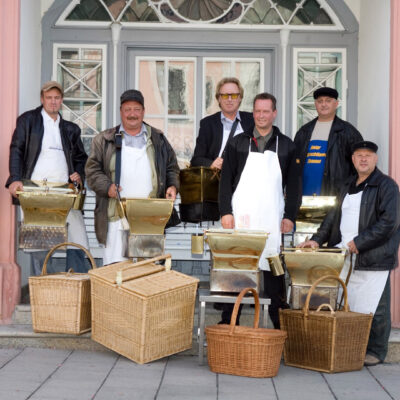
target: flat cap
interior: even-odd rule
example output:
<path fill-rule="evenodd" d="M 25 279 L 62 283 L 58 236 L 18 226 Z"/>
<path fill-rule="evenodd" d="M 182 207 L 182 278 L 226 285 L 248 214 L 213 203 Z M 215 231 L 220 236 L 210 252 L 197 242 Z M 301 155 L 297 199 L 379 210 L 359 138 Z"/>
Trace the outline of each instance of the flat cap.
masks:
<path fill-rule="evenodd" d="M 328 87 L 322 87 L 314 91 L 313 95 L 314 99 L 317 99 L 318 97 L 325 96 L 333 98 L 337 100 L 338 98 L 338 93 L 336 89 Z"/>
<path fill-rule="evenodd" d="M 374 143 L 370 141 L 361 141 L 352 145 L 352 152 L 353 154 L 356 150 L 363 149 L 367 149 L 372 151 L 376 153 L 378 149 L 378 146 Z"/>
<path fill-rule="evenodd" d="M 42 93 L 46 92 L 54 88 L 58 89 L 62 95 L 63 97 L 64 93 L 61 84 L 56 81 L 49 81 L 47 82 L 46 82 L 42 85 L 41 92 Z"/>
<path fill-rule="evenodd" d="M 130 90 L 126 90 L 121 96 L 120 98 L 120 102 L 121 106 L 124 102 L 130 101 L 134 101 L 140 103 L 144 108 L 144 98 L 142 94 L 139 90 L 131 89 Z"/>

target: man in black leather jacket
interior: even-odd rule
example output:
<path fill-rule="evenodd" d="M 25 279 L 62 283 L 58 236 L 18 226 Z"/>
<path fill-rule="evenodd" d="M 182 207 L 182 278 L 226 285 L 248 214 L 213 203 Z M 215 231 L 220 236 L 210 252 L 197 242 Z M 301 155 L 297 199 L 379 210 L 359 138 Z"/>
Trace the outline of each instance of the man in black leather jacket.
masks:
<path fill-rule="evenodd" d="M 369 366 L 383 362 L 386 357 L 391 326 L 390 321 L 390 270 L 394 269 L 398 263 L 397 257 L 400 238 L 400 201 L 399 188 L 395 181 L 376 168 L 377 158 L 377 147 L 373 142 L 364 141 L 354 144 L 352 159 L 358 175 L 347 179 L 341 189 L 337 206 L 328 213 L 317 232 L 309 241 L 302 243 L 299 247 L 318 247 L 325 243 L 330 247 L 338 246 L 342 247 L 346 246 L 351 253 L 355 255 L 354 270 L 351 274 L 348 284 L 349 295 L 354 297 L 358 296 L 358 301 L 354 303 L 360 305 L 371 301 L 370 297 L 376 296 L 376 310 L 374 314 L 365 362 Z M 357 277 L 357 286 L 352 285 L 352 277 Z M 382 274 L 381 289 L 377 289 L 380 276 Z M 352 307 L 349 297 L 350 309 L 357 312 L 357 307 Z M 353 213 L 353 218 L 346 218 L 352 214 L 348 211 L 360 211 Z M 351 208 L 352 203 L 358 205 Z M 351 291 L 356 290 L 358 294 Z"/>
<path fill-rule="evenodd" d="M 44 84 L 41 91 L 41 106 L 33 110 L 27 111 L 18 117 L 16 127 L 11 142 L 9 164 L 10 175 L 5 185 L 9 190 L 15 205 L 19 204 L 16 196 L 16 192 L 23 189 L 23 180 L 38 179 L 31 176 L 33 175 L 50 176 L 53 171 L 61 166 L 65 169 L 65 179 L 83 184 L 84 180 L 84 168 L 87 158 L 80 136 L 81 131 L 78 125 L 63 119 L 59 113 L 63 99 L 63 89 L 58 82 L 51 81 Z M 67 266 L 72 267 L 77 272 L 86 272 L 87 268 L 82 250 L 67 249 Z M 40 272 L 47 251 L 38 251 L 31 254 L 31 261 L 32 273 L 36 274 Z M 53 151 L 55 155 L 51 161 L 42 157 L 44 151 Z M 44 145 L 44 137 L 48 138 L 53 143 Z M 38 164 L 41 164 L 40 171 L 38 173 Z M 86 231 L 81 234 L 86 237 Z"/>
<path fill-rule="evenodd" d="M 302 126 L 296 134 L 294 140 L 299 157 L 303 179 L 303 195 L 337 195 L 341 185 L 347 177 L 355 172 L 351 159 L 351 145 L 363 140 L 362 136 L 354 126 L 338 117 L 335 112 L 338 106 L 338 93 L 334 88 L 323 87 L 314 91 L 315 107 L 319 116 Z"/>

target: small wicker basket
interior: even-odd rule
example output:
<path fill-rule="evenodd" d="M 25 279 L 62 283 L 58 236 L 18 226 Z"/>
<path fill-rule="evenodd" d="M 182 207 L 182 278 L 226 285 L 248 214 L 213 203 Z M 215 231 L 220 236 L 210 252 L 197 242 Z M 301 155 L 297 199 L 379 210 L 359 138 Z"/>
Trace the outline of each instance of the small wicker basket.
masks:
<path fill-rule="evenodd" d="M 272 377 L 277 375 L 279 368 L 282 355 L 283 346 L 287 335 L 285 331 L 270 329 L 258 328 L 259 320 L 259 298 L 256 290 L 249 288 L 245 288 L 240 293 L 236 301 L 232 315 L 230 325 L 220 324 L 206 327 L 205 332 L 206 332 L 208 348 L 208 362 L 212 372 L 251 377 Z M 236 326 L 237 315 L 240 303 L 245 294 L 250 291 L 255 299 L 255 308 L 254 327 Z"/>
<path fill-rule="evenodd" d="M 84 273 L 75 273 L 71 272 L 51 274 L 47 275 L 47 264 L 51 256 L 58 248 L 66 246 L 72 246 L 77 247 L 85 252 L 89 259 L 93 269 L 97 268 L 95 262 L 89 251 L 79 244 L 68 242 L 55 245 L 48 253 L 45 259 L 41 275 L 29 277 L 29 285 L 33 330 L 36 332 L 49 332 L 71 334 L 77 335 L 91 330 L 91 313 L 90 280 L 89 275 Z"/>
<path fill-rule="evenodd" d="M 287 331 L 288 337 L 284 349 L 284 359 L 286 365 L 331 373 L 359 370 L 363 367 L 373 314 L 350 312 L 347 300 L 347 290 L 343 281 L 335 275 L 327 275 L 315 281 L 308 293 L 303 310 L 280 310 L 280 320 L 281 328 Z M 334 311 L 329 304 L 323 304 L 315 311 L 310 311 L 309 306 L 311 294 L 320 282 L 326 279 L 335 279 L 342 285 L 345 303 L 342 311 Z M 330 311 L 320 311 L 323 306 L 330 308 Z"/>

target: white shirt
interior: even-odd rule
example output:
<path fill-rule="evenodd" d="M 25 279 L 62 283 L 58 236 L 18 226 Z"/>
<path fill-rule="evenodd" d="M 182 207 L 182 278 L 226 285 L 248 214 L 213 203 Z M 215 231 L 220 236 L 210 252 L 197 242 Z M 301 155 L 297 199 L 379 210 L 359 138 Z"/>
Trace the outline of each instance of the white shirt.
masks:
<path fill-rule="evenodd" d="M 239 111 L 238 111 L 233 121 L 228 118 L 221 112 L 221 122 L 223 126 L 223 137 L 221 147 L 219 152 L 219 156 L 220 158 L 224 150 L 232 128 L 234 121 L 238 118 L 239 122 L 236 128 L 235 132 L 233 136 L 235 136 L 243 132 L 243 130 L 240 121 L 241 120 L 240 116 Z"/>
<path fill-rule="evenodd" d="M 47 179 L 48 182 L 54 182 L 67 183 L 69 178 L 68 167 L 63 148 L 59 126 L 60 120 L 60 116 L 54 121 L 43 108 L 41 112 L 43 119 L 44 131 L 42 141 L 41 151 L 38 158 L 31 176 L 31 180 L 40 180 Z"/>

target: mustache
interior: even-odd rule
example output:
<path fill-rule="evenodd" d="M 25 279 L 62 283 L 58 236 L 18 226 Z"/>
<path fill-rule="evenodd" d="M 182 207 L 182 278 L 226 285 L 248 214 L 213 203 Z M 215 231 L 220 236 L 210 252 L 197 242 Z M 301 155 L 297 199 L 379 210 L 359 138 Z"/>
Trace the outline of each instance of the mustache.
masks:
<path fill-rule="evenodd" d="M 136 117 L 127 117 L 127 120 L 131 121 L 132 120 L 137 120 L 140 118 Z"/>

